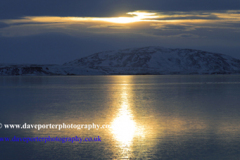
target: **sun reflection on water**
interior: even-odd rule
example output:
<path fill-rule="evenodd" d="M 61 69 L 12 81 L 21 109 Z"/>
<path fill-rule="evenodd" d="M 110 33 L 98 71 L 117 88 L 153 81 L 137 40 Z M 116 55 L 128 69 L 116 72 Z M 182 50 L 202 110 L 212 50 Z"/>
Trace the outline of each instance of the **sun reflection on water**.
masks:
<path fill-rule="evenodd" d="M 134 117 L 132 109 L 132 105 L 129 99 L 131 96 L 130 97 L 131 92 L 129 92 L 129 85 L 126 84 L 122 84 L 120 99 L 120 106 L 118 110 L 118 113 L 114 120 L 113 120 L 111 124 L 112 128 L 112 132 L 115 140 L 116 140 L 118 144 L 117 145 L 122 151 L 122 158 L 130 158 L 131 156 L 132 148 L 134 139 L 139 137 L 143 138 L 144 136 L 143 131 L 143 127 L 136 123 L 134 119 Z M 127 81 L 124 81 L 124 83 L 127 83 Z"/>
<path fill-rule="evenodd" d="M 112 122 L 112 132 L 114 133 L 117 140 L 118 141 L 128 146 L 130 145 L 132 140 L 134 136 L 134 134 L 136 130 L 136 124 L 132 118 L 132 116 L 130 112 L 128 110 L 128 105 L 124 102 L 121 109 L 119 114 L 117 118 Z"/>

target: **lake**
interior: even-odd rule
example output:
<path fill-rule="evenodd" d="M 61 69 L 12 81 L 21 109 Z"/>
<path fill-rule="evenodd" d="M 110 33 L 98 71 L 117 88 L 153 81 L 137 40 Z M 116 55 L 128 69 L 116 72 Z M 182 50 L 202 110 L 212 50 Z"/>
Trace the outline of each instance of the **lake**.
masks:
<path fill-rule="evenodd" d="M 21 160 L 32 159 L 36 160 L 73 159 L 150 159 L 173 160 L 236 160 L 240 159 L 240 75 L 174 75 L 142 76 L 137 76 L 4 76 L 0 77 L 0 122 L 3 126 L 0 130 L 0 138 L 9 138 L 9 141 L 5 139 L 0 140 L 0 153 L 1 159 L 16 159 Z M 40 137 L 62 138 L 67 137 L 71 138 L 76 137 L 99 139 L 95 141 L 70 142 L 54 141 L 41 142 Z M 5 124 L 20 124 L 23 129 L 7 129 Z M 89 125 L 94 123 L 101 126 L 105 125 L 105 128 L 84 128 L 85 124 Z M 68 128 L 50 128 L 49 124 L 53 126 L 57 124 L 68 125 Z M 34 129 L 35 124 L 48 125 L 48 128 Z M 36 138 L 40 140 L 26 142 L 26 138 Z M 83 129 L 70 128 L 77 125 Z M 14 137 L 23 138 L 17 141 Z"/>

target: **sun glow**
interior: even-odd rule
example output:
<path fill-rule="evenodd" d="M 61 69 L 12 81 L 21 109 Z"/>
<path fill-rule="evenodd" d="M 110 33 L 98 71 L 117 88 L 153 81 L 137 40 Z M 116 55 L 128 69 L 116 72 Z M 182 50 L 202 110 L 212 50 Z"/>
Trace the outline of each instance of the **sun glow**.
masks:
<path fill-rule="evenodd" d="M 107 21 L 105 22 L 120 23 L 130 23 L 143 21 L 147 21 L 147 19 L 152 19 L 160 17 L 155 15 L 157 14 L 155 13 L 139 12 L 129 12 L 126 14 L 131 15 L 133 16 L 131 17 L 123 17 L 107 18 L 95 18 L 92 20 Z"/>

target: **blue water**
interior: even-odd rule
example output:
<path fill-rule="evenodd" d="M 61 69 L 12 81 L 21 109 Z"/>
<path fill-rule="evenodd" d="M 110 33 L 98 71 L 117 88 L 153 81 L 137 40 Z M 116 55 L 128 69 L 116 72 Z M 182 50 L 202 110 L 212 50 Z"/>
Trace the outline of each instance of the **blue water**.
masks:
<path fill-rule="evenodd" d="M 210 75 L 174 76 L 163 75 L 159 76 L 38 76 L 17 76 L 13 77 L 7 76 L 0 77 L 0 124 L 62 124 L 105 124 L 113 126 L 107 129 L 79 129 L 40 129 L 0 129 L 0 138 L 9 137 L 49 137 L 101 137 L 101 141 L 95 142 L 85 142 L 79 143 L 63 142 L 24 142 L 0 141 L 0 159 L 17 159 L 21 160 L 32 159 L 36 160 L 41 159 L 49 160 L 58 159 L 149 159 L 176 160 L 236 160 L 240 159 L 240 75 Z"/>

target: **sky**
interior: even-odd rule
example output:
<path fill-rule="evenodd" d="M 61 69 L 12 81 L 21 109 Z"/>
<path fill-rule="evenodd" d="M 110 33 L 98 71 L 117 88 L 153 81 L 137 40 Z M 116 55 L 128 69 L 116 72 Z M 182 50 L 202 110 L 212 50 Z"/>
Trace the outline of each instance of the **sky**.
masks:
<path fill-rule="evenodd" d="M 240 60 L 240 0 L 128 0 L 90 0 L 86 1 L 80 0 L 13 0 L 2 0 L 0 3 L 0 63 L 10 64 L 61 64 L 101 51 L 151 46 L 158 46 L 170 48 L 186 48 L 203 50 L 211 52 L 227 54 Z"/>

